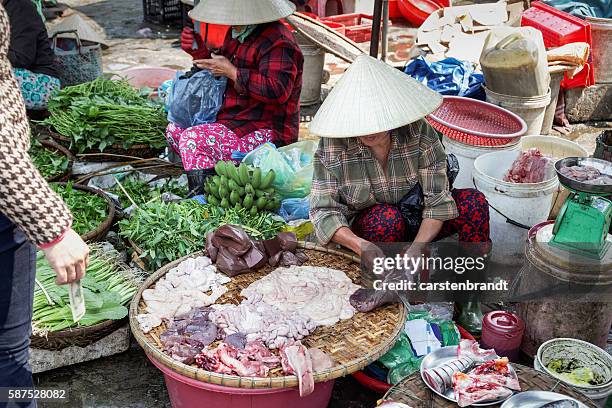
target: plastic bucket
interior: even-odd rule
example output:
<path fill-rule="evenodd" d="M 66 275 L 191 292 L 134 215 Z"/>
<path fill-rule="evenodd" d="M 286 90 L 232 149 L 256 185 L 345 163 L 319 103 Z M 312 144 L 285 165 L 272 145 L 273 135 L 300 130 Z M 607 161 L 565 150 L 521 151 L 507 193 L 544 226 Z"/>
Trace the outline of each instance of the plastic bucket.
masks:
<path fill-rule="evenodd" d="M 175 78 L 177 71 L 173 69 L 162 67 L 139 67 L 137 68 L 130 68 L 120 73 L 119 75 L 125 78 L 129 84 L 136 88 L 148 87 L 151 88 L 156 89 L 164 82 Z"/>
<path fill-rule="evenodd" d="M 482 347 L 486 349 L 494 348 L 498 356 L 507 357 L 513 362 L 517 362 L 520 354 L 520 348 L 525 327 L 524 321 L 515 314 L 505 311 L 493 311 L 486 314 L 483 319 L 482 326 L 482 336 L 480 342 Z"/>
<path fill-rule="evenodd" d="M 473 175 L 476 188 L 484 194 L 490 206 L 490 231 L 491 239 L 494 244 L 491 259 L 495 262 L 505 265 L 521 265 L 524 258 L 523 254 L 524 244 L 529 230 L 522 227 L 531 227 L 536 224 L 547 220 L 553 203 L 553 197 L 559 185 L 556 175 L 548 180 L 538 183 L 512 183 L 503 181 L 504 175 L 518 156 L 518 151 L 503 151 L 485 154 L 477 158 L 474 163 Z"/>
<path fill-rule="evenodd" d="M 278 408 L 326 408 L 329 404 L 335 380 L 316 383 L 313 394 L 300 398 L 298 388 L 274 388 L 252 389 L 226 387 L 195 380 L 177 373 L 147 355 L 150 361 L 163 373 L 171 403 L 173 408 L 213 407 L 218 408 L 251 408 L 255 407 Z"/>
<path fill-rule="evenodd" d="M 321 99 L 321 86 L 324 67 L 325 53 L 321 48 L 303 40 L 299 40 L 298 43 L 304 57 L 303 72 L 302 87 L 300 97 L 300 105 L 304 106 L 313 105 L 319 103 Z M 302 38 L 300 35 L 298 39 Z"/>
<path fill-rule="evenodd" d="M 579 353 L 583 361 L 587 361 L 592 364 L 595 360 L 607 365 L 608 374 L 612 369 L 612 357 L 603 350 L 588 342 L 571 338 L 555 338 L 544 343 L 540 346 L 534 359 L 534 368 L 539 371 L 549 375 L 563 382 L 563 380 L 555 376 L 554 373 L 547 369 L 542 362 L 543 358 L 546 361 L 545 355 L 549 353 L 557 353 L 552 350 L 556 347 L 561 350 L 566 350 L 573 347 L 575 353 Z M 609 382 L 600 386 L 581 387 L 566 383 L 592 400 L 597 405 L 603 408 L 606 404 L 607 399 L 612 393 L 612 383 Z M 557 357 L 564 357 L 564 352 L 562 351 Z"/>
<path fill-rule="evenodd" d="M 443 135 L 443 143 L 447 154 L 453 154 L 457 157 L 459 164 L 459 173 L 453 184 L 453 187 L 461 189 L 474 187 L 472 174 L 476 158 L 484 154 L 499 151 L 518 150 L 519 146 L 519 140 L 513 143 L 507 145 L 486 147 L 474 146 L 468 145 L 447 137 Z"/>
<path fill-rule="evenodd" d="M 525 135 L 540 135 L 542 131 L 546 109 L 551 101 L 551 93 L 550 89 L 546 95 L 533 97 L 522 97 L 507 95 L 496 93 L 484 87 L 486 94 L 486 101 L 502 107 L 514 113 L 522 118 L 527 124 L 528 128 Z"/>
<path fill-rule="evenodd" d="M 554 121 L 555 113 L 557 105 L 560 89 L 560 85 L 565 75 L 565 71 L 550 73 L 550 78 L 551 100 L 545 111 L 541 133 L 545 135 L 551 132 Z"/>
<path fill-rule="evenodd" d="M 594 77 L 596 83 L 612 83 L 612 69 L 609 68 L 612 66 L 612 47 L 609 46 L 612 44 L 612 19 L 590 17 L 586 17 L 586 21 L 590 22 L 592 37 L 592 50 L 594 69 Z"/>

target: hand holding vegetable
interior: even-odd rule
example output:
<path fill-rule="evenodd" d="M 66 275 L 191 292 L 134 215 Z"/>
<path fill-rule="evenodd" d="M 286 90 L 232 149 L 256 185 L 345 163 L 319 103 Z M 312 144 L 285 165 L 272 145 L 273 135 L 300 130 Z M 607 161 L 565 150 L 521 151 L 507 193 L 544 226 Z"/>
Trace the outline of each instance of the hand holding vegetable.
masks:
<path fill-rule="evenodd" d="M 58 285 L 70 283 L 78 280 L 84 277 L 89 260 L 89 249 L 87 245 L 73 229 L 69 229 L 62 240 L 56 244 L 48 248 L 43 249 L 46 258 L 56 274 L 56 281 Z"/>

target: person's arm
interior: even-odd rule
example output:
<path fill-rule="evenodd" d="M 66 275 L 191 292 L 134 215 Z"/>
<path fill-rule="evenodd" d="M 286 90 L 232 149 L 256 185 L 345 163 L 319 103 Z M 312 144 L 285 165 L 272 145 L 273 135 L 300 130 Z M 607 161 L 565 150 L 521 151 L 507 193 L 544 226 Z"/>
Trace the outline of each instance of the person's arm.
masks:
<path fill-rule="evenodd" d="M 38 36 L 42 29 L 47 32 L 41 17 L 38 13 L 34 4 L 30 1 L 13 1 L 7 11 L 10 18 L 11 30 L 8 54 L 8 58 L 14 68 L 22 68 L 29 69 L 36 61 Z"/>
<path fill-rule="evenodd" d="M 280 40 L 264 53 L 260 61 L 257 69 L 237 68 L 234 86 L 237 92 L 241 94 L 247 94 L 254 99 L 269 104 L 281 104 L 286 103 L 293 91 L 296 78 L 298 76 L 302 59 L 301 51 L 293 44 L 284 40 Z"/>
<path fill-rule="evenodd" d="M 336 231 L 332 237 L 331 241 L 349 249 L 356 253 L 357 255 L 361 256 L 362 250 L 364 248 L 369 244 L 369 241 L 357 236 L 350 228 L 343 226 Z"/>

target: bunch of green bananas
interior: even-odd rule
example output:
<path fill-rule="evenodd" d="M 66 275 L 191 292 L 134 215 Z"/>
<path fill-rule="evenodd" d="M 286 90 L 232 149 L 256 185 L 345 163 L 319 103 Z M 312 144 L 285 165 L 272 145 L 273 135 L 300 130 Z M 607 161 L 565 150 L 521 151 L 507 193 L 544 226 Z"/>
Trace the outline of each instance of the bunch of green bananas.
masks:
<path fill-rule="evenodd" d="M 275 193 L 275 189 L 271 186 L 275 177 L 275 171 L 271 170 L 263 176 L 260 168 L 253 168 L 242 163 L 237 168 L 232 161 L 219 161 L 215 166 L 216 176 L 210 177 L 204 186 L 204 190 L 207 194 L 207 200 L 210 204 L 224 208 L 247 209 L 252 215 L 256 215 L 259 211 L 276 211 L 280 206 L 280 200 Z"/>

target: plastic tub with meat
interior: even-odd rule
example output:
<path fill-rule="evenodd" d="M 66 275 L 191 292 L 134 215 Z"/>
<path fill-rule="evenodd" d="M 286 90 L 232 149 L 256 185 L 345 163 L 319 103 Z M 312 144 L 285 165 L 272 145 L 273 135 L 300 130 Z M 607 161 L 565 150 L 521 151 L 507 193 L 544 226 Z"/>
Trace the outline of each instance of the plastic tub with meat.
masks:
<path fill-rule="evenodd" d="M 269 388 L 253 389 L 226 387 L 195 380 L 179 374 L 147 355 L 149 359 L 163 374 L 173 408 L 211 407 L 220 408 L 250 408 L 254 407 L 281 408 L 289 407 L 294 408 L 324 408 L 328 406 L 335 380 L 317 383 L 313 393 L 301 398 L 297 387 L 287 388 Z"/>
<path fill-rule="evenodd" d="M 528 172 L 534 174 L 539 171 L 546 172 L 543 182 L 516 182 L 504 181 L 504 177 L 520 154 L 515 151 L 504 151 L 485 154 L 475 160 L 473 173 L 475 186 L 485 195 L 490 207 L 490 238 L 495 244 L 491 258 L 495 262 L 505 265 L 521 265 L 524 261 L 523 250 L 529 228 L 536 224 L 547 220 L 553 204 L 553 197 L 559 186 L 559 182 L 553 168 L 544 160 L 535 163 Z M 547 168 L 542 168 L 546 164 Z"/>

